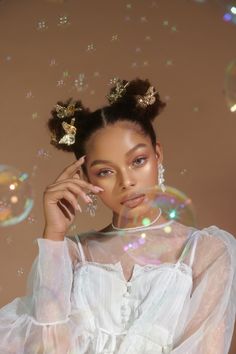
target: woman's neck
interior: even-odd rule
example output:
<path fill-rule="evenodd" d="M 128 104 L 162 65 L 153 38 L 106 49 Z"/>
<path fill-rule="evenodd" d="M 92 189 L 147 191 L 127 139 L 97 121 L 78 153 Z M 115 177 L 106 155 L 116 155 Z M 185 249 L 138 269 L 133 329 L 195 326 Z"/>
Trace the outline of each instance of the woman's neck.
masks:
<path fill-rule="evenodd" d="M 109 224 L 106 228 L 106 231 L 114 231 L 114 229 L 113 224 L 115 227 L 122 228 L 130 228 L 143 227 L 146 225 L 142 222 L 145 218 L 149 221 L 148 222 L 146 226 L 151 225 L 152 227 L 164 224 L 168 222 L 170 220 L 168 220 L 160 213 L 158 213 L 162 211 L 159 209 L 155 209 L 153 212 L 148 215 L 143 216 L 134 220 L 127 220 L 126 218 L 125 222 L 122 222 L 122 219 L 117 218 L 114 214 L 113 219 L 113 223 Z M 119 223 L 115 221 L 119 219 Z M 158 214 L 160 214 L 159 218 Z M 154 220 L 157 219 L 156 221 Z"/>

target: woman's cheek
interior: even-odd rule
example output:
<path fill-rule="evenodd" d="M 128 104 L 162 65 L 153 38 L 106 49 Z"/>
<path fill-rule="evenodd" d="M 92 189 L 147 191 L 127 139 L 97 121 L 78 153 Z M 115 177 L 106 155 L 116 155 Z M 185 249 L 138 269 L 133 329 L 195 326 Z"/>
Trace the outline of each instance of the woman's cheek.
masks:
<path fill-rule="evenodd" d="M 143 165 L 142 169 L 143 174 L 142 172 L 141 174 L 139 170 L 139 174 L 145 177 L 145 178 L 153 176 L 156 174 L 155 165 L 153 163 L 149 162 L 144 166 Z"/>

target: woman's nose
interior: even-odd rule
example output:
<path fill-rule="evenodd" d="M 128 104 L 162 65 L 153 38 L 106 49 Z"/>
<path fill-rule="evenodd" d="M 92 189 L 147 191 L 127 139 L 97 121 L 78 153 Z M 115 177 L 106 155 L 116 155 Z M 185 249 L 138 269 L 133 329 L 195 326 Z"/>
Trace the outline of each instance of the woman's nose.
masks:
<path fill-rule="evenodd" d="M 124 188 L 131 187 L 129 186 L 134 186 L 136 184 L 135 179 L 132 173 L 132 171 L 128 171 L 127 170 L 120 172 L 120 185 Z"/>

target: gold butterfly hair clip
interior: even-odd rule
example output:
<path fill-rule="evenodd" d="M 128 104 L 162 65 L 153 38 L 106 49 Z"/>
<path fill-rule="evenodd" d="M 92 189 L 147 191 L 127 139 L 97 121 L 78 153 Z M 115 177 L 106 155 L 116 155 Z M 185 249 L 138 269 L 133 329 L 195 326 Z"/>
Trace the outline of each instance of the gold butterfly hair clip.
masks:
<path fill-rule="evenodd" d="M 70 124 L 64 121 L 62 122 L 62 126 L 66 134 L 58 141 L 57 142 L 55 134 L 52 135 L 52 141 L 62 144 L 71 145 L 75 143 L 75 138 L 77 130 L 77 129 L 74 125 L 75 121 L 75 117 L 73 117 L 76 111 L 82 110 L 82 108 L 77 108 L 76 109 L 75 104 L 69 104 L 68 107 L 63 107 L 58 104 L 55 106 L 57 114 L 57 117 L 61 119 L 65 118 L 72 117 Z"/>
<path fill-rule="evenodd" d="M 74 116 L 75 112 L 75 111 L 82 110 L 81 108 L 77 108 L 76 109 L 75 104 L 69 104 L 68 107 L 63 107 L 58 104 L 54 107 L 56 108 L 57 116 L 59 118 L 65 118 L 69 117 Z"/>
<path fill-rule="evenodd" d="M 156 100 L 156 97 L 154 96 L 157 92 L 154 91 L 154 87 L 152 86 L 150 86 L 146 92 L 145 95 L 136 95 L 137 105 L 143 108 L 145 108 L 149 105 L 153 105 Z"/>
<path fill-rule="evenodd" d="M 115 103 L 118 99 L 122 97 L 126 91 L 126 87 L 128 86 L 129 82 L 128 82 L 125 84 L 124 85 L 120 79 L 119 78 L 116 82 L 115 90 L 116 91 L 106 96 L 110 104 L 111 104 Z"/>

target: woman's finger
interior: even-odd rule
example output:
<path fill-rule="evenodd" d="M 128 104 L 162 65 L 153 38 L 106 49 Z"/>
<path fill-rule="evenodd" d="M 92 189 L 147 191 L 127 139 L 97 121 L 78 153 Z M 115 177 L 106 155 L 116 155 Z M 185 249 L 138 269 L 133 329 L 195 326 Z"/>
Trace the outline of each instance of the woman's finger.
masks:
<path fill-rule="evenodd" d="M 73 176 L 79 169 L 84 162 L 85 160 L 85 156 L 87 155 L 84 155 L 78 160 L 70 165 L 64 169 L 62 173 L 56 178 L 55 182 L 58 181 L 60 181 Z"/>

